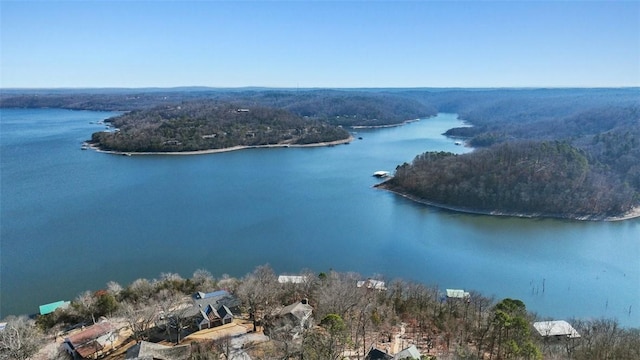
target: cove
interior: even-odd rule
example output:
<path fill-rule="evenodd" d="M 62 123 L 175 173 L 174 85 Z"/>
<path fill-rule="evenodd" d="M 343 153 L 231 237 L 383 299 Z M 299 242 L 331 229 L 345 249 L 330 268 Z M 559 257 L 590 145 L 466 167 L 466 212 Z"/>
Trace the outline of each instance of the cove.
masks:
<path fill-rule="evenodd" d="M 358 129 L 352 144 L 318 148 L 251 149 L 217 154 L 185 156 L 119 156 L 80 150 L 81 143 L 103 127 L 94 123 L 116 113 L 43 109 L 2 109 L 0 115 L 0 256 L 1 284 L 0 315 L 36 312 L 38 305 L 58 300 L 70 300 L 83 290 L 103 288 L 111 279 L 125 285 L 139 277 L 154 278 L 167 271 L 189 276 L 201 267 L 220 277 L 223 273 L 239 277 L 268 262 L 278 273 L 295 273 L 302 269 L 354 271 L 366 277 L 382 273 L 387 281 L 400 278 L 451 288 L 477 290 L 488 296 L 519 298 L 541 316 L 561 319 L 613 317 L 626 326 L 640 326 L 640 221 L 636 219 L 619 222 L 588 222 L 546 219 L 529 219 L 463 214 L 428 207 L 372 187 L 378 180 L 370 175 L 379 170 L 389 171 L 427 150 L 470 151 L 441 135 L 447 129 L 464 124 L 453 114 L 444 114 L 392 128 Z"/>

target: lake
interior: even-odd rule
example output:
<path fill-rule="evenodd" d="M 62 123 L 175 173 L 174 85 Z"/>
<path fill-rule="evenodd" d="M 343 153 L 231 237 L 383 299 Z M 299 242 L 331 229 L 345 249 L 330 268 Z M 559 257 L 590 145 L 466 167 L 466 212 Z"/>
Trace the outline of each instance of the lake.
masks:
<path fill-rule="evenodd" d="M 391 128 L 358 130 L 353 143 L 331 147 L 255 149 L 215 154 L 187 156 L 120 156 L 80 150 L 81 142 L 105 127 L 94 123 L 116 113 L 47 109 L 2 109 L 0 113 L 0 261 L 0 315 L 37 312 L 40 304 L 75 298 L 82 290 L 103 288 L 111 279 L 125 285 L 139 277 L 156 278 L 163 272 L 175 272 L 187 277 L 201 267 L 219 277 L 223 274 L 241 276 L 268 262 L 277 273 L 296 273 L 303 269 L 353 271 L 367 277 L 381 273 L 388 282 L 399 277 L 445 288 L 476 290 L 488 296 L 519 298 L 541 316 L 559 319 L 604 317 L 615 318 L 625 326 L 640 326 L 640 219 L 617 222 L 586 222 L 550 219 L 529 219 L 463 214 L 428 207 L 372 187 L 378 180 L 371 175 L 377 170 L 391 170 L 427 150 L 470 151 L 441 135 L 447 129 L 464 124 L 451 113 Z"/>

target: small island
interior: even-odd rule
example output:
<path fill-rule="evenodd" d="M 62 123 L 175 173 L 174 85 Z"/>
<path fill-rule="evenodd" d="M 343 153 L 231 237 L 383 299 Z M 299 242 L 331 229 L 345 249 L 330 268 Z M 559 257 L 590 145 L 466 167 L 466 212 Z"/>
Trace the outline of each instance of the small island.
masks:
<path fill-rule="evenodd" d="M 169 153 L 188 154 L 223 151 L 254 147 L 277 147 L 323 145 L 345 143 L 352 140 L 351 134 L 341 127 L 316 120 L 301 117 L 287 110 L 256 106 L 243 108 L 239 108 L 233 104 L 209 101 L 200 101 L 183 103 L 173 106 L 161 106 L 146 110 L 134 111 L 106 120 L 115 130 L 94 133 L 90 142 L 91 146 L 102 151 L 130 154 Z"/>

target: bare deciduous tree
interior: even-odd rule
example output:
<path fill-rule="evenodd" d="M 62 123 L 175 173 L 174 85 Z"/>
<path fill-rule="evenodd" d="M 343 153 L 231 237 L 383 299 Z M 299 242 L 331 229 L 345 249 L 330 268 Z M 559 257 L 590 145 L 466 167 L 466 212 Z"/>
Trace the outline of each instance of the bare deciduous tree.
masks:
<path fill-rule="evenodd" d="M 90 318 L 95 325 L 96 322 L 95 316 L 96 310 L 96 299 L 93 293 L 89 291 L 84 291 L 73 301 L 72 306 L 78 313 L 82 318 Z"/>
<path fill-rule="evenodd" d="M 212 274 L 208 271 L 204 269 L 198 269 L 193 273 L 192 280 L 196 288 L 200 291 L 209 291 L 214 289 L 216 285 L 215 279 Z"/>
<path fill-rule="evenodd" d="M 132 304 L 134 303 L 126 302 L 121 304 L 119 313 L 127 322 L 133 334 L 134 339 L 139 342 L 148 338 L 149 330 L 154 327 L 159 314 L 156 304 L 150 302 Z"/>
<path fill-rule="evenodd" d="M 120 284 L 114 281 L 109 281 L 107 284 L 107 291 L 115 297 L 119 297 L 121 292 L 122 292 L 123 288 Z"/>
<path fill-rule="evenodd" d="M 253 273 L 246 275 L 237 290 L 237 294 L 243 302 L 248 306 L 250 315 L 254 324 L 254 332 L 256 329 L 256 323 L 260 321 L 264 315 L 270 313 L 273 308 L 279 305 L 276 300 L 279 296 L 279 291 L 280 287 L 276 277 L 273 271 L 269 265 L 264 265 L 256 268 Z"/>
<path fill-rule="evenodd" d="M 36 354 L 42 345 L 43 339 L 42 335 L 36 327 L 34 322 L 23 316 L 24 317 L 10 317 L 6 319 L 7 323 L 4 330 L 0 331 L 0 359 L 5 360 L 24 360 L 29 358 Z"/>

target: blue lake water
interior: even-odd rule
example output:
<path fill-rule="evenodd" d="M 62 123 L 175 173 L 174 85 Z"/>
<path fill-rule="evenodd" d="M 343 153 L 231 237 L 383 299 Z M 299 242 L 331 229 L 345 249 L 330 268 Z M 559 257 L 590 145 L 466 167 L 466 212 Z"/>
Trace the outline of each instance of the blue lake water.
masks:
<path fill-rule="evenodd" d="M 477 290 L 489 296 L 519 298 L 540 315 L 559 319 L 604 317 L 615 318 L 625 326 L 640 326 L 640 219 L 611 223 L 490 217 L 457 213 L 430 208 L 371 187 L 378 181 L 370 175 L 376 170 L 389 170 L 427 150 L 469 151 L 441 135 L 447 129 L 463 123 L 450 113 L 393 128 L 357 130 L 362 140 L 336 147 L 259 149 L 195 156 L 119 156 L 79 150 L 82 142 L 104 127 L 91 123 L 110 117 L 115 113 L 45 109 L 2 109 L 0 113 L 0 315 L 37 312 L 38 304 L 72 299 L 84 289 L 98 290 L 111 280 L 126 284 L 139 277 L 155 278 L 164 272 L 177 272 L 188 278 L 197 269 L 206 268 L 217 277 L 225 273 L 239 277 L 253 270 L 255 266 L 268 263 L 279 273 L 294 273 L 303 269 L 353 271 L 369 276 L 382 273 L 388 281 L 398 277 L 450 288 Z"/>

